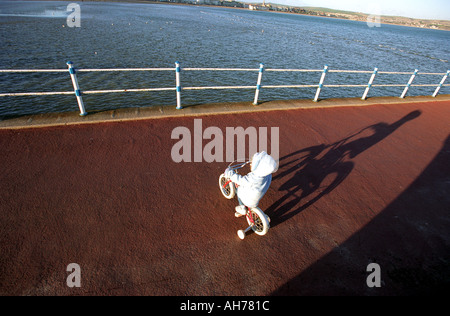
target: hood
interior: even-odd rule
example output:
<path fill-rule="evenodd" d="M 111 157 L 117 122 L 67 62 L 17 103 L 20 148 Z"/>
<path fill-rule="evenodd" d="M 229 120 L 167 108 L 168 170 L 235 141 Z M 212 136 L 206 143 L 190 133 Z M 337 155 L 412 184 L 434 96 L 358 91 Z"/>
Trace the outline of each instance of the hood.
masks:
<path fill-rule="evenodd" d="M 255 153 L 252 159 L 252 165 L 251 170 L 255 175 L 264 177 L 274 172 L 277 168 L 277 162 L 269 155 L 264 151 L 257 153 Z"/>

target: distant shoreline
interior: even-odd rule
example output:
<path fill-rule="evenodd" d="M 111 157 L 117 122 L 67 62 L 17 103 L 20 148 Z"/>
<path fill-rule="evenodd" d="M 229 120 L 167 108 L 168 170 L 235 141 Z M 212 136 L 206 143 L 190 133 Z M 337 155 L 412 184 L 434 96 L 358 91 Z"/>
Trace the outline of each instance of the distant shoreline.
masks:
<path fill-rule="evenodd" d="M 249 8 L 244 8 L 229 6 L 202 4 L 177 3 L 173 2 L 165 2 L 146 0 L 88 0 L 87 2 L 99 2 L 122 3 L 131 3 L 154 4 L 170 5 L 189 6 L 208 7 L 223 8 L 236 9 L 241 10 L 245 10 L 249 11 Z M 290 12 L 271 10 L 254 10 L 259 11 L 273 13 L 280 13 L 307 16 L 336 19 L 347 21 L 355 21 L 367 23 L 367 17 L 371 15 L 361 13 L 353 12 L 355 16 L 359 14 L 366 18 L 363 20 L 349 18 L 345 18 L 333 16 L 324 16 L 311 14 L 307 14 L 294 12 Z M 450 20 L 448 26 L 444 26 L 444 28 L 435 28 L 427 26 L 420 27 L 420 26 L 389 22 L 383 21 L 383 19 L 395 18 L 397 17 L 384 16 L 380 16 L 380 25 L 391 25 L 407 27 L 422 29 L 437 30 L 442 31 L 450 31 Z M 438 20 L 416 19 L 404 17 L 398 17 L 400 18 L 409 19 L 413 21 L 427 21 L 427 23 L 431 23 L 433 21 L 439 21 L 443 22 L 445 20 Z M 52 1 L 61 1 L 59 0 L 49 0 Z M 71 2 L 69 1 L 63 1 L 66 2 Z M 81 2 L 86 2 L 82 0 Z"/>
<path fill-rule="evenodd" d="M 440 31 L 450 31 L 450 27 L 449 29 L 443 29 L 427 27 L 421 27 L 417 26 L 407 25 L 396 23 L 383 22 L 381 17 L 380 25 L 392 25 L 397 26 L 414 28 L 419 29 L 433 30 Z M 299 15 L 305 16 L 309 16 L 322 18 L 335 19 L 345 21 L 352 21 L 357 22 L 368 23 L 365 21 L 355 20 L 351 19 L 347 19 L 336 17 L 321 16 L 317 16 L 305 14 L 296 13 L 284 12 L 269 11 L 267 12 L 278 13 L 283 13 Z"/>
<path fill-rule="evenodd" d="M 403 17 L 384 16 L 380 16 L 380 25 L 390 25 L 430 30 L 445 31 L 450 31 L 450 21 L 446 20 L 437 20 L 419 19 Z M 117 3 L 131 3 L 150 4 L 173 5 L 180 6 L 205 7 L 224 8 L 241 10 L 252 11 L 247 8 L 220 5 L 200 4 L 181 3 L 171 2 L 166 2 L 146 0 L 83 0 L 79 1 L 61 0 L 40 0 L 43 1 L 73 2 L 75 3 L 82 2 L 94 2 Z M 345 21 L 353 21 L 367 23 L 367 17 L 371 15 L 364 13 L 352 12 L 354 16 L 360 16 L 364 17 L 364 20 L 334 16 L 329 16 L 291 12 L 272 10 L 253 10 L 262 12 L 287 14 L 334 19 Z M 427 23 L 438 22 L 445 22 L 449 24 L 440 28 L 427 26 L 420 26 L 398 23 L 382 21 L 391 18 L 408 19 L 412 21 L 416 21 L 418 23 L 421 21 L 427 21 Z M 22 0 L 26 2 L 34 2 L 31 0 Z M 12 2 L 14 1 L 10 0 L 8 1 Z"/>

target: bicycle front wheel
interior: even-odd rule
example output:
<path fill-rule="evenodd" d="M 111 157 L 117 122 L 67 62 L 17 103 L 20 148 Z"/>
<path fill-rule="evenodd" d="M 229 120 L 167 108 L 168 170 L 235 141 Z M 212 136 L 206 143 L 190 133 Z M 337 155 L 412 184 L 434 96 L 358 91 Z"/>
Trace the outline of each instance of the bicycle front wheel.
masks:
<path fill-rule="evenodd" d="M 230 199 L 234 198 L 235 194 L 236 194 L 236 190 L 235 186 L 233 182 L 229 181 L 230 180 L 223 175 L 225 174 L 221 174 L 219 178 L 219 188 L 221 192 L 225 198 Z"/>

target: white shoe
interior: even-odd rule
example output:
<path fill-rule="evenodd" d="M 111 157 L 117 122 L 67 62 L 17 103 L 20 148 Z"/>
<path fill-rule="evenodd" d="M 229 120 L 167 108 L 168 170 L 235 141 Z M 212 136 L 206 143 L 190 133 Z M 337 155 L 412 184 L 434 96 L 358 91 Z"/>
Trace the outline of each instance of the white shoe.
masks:
<path fill-rule="evenodd" d="M 235 207 L 236 213 L 240 215 L 241 216 L 246 215 L 247 213 L 247 208 L 245 206 L 241 205 Z"/>

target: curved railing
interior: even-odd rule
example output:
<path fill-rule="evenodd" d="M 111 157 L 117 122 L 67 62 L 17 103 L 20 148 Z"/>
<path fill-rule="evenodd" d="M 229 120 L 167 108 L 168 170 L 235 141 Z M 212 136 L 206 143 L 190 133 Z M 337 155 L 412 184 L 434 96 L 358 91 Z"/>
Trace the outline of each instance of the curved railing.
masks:
<path fill-rule="evenodd" d="M 416 68 L 413 72 L 397 72 L 379 71 L 377 67 L 373 71 L 357 70 L 334 70 L 325 65 L 323 69 L 265 69 L 263 64 L 261 63 L 259 68 L 181 68 L 180 63 L 176 61 L 175 68 L 122 68 L 100 69 L 76 69 L 71 61 L 67 62 L 68 69 L 8 69 L 0 70 L 0 73 L 18 73 L 69 72 L 74 90 L 72 91 L 48 92 L 31 92 L 9 93 L 0 93 L 0 97 L 11 96 L 35 96 L 58 95 L 71 95 L 75 94 L 80 111 L 80 115 L 83 116 L 87 114 L 81 95 L 109 93 L 142 92 L 176 91 L 176 99 L 177 109 L 182 109 L 181 100 L 181 94 L 183 90 L 206 90 L 235 89 L 255 89 L 255 96 L 252 104 L 257 105 L 261 88 L 268 89 L 295 88 L 317 88 L 313 101 L 318 102 L 322 88 L 366 87 L 361 99 L 366 99 L 370 89 L 373 87 L 404 87 L 403 91 L 400 98 L 404 98 L 410 87 L 435 87 L 434 93 L 431 95 L 435 98 L 442 86 L 450 86 L 449 84 L 444 84 L 450 73 L 450 69 L 445 73 L 420 73 L 421 76 L 425 75 L 432 76 L 443 76 L 439 84 L 413 84 L 414 79 L 420 74 Z M 77 78 L 77 73 L 84 72 L 130 72 L 133 71 L 141 71 L 148 72 L 157 71 L 175 72 L 175 87 L 131 89 L 99 90 L 81 90 Z M 181 71 L 224 71 L 247 72 L 258 72 L 256 85 L 226 86 L 198 86 L 190 87 L 181 85 Z M 301 72 L 308 73 L 315 72 L 322 73 L 318 84 L 262 85 L 263 72 Z M 360 84 L 323 84 L 327 73 L 340 73 L 371 74 L 368 83 Z M 377 74 L 398 75 L 411 75 L 407 84 L 375 84 L 373 83 Z"/>

